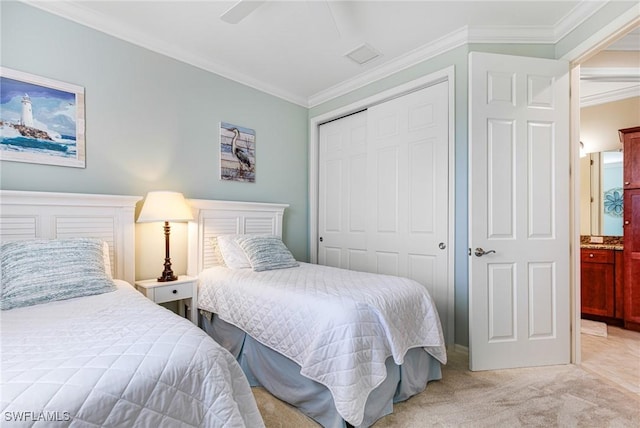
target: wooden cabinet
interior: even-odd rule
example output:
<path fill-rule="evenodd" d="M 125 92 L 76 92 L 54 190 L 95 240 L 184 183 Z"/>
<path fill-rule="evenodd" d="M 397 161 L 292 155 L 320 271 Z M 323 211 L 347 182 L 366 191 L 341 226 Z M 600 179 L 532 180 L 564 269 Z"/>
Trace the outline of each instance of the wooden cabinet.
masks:
<path fill-rule="evenodd" d="M 624 189 L 635 189 L 640 188 L 640 127 L 635 127 L 619 130 L 619 136 L 623 146 L 623 152 L 624 156 L 623 165 L 623 177 Z"/>
<path fill-rule="evenodd" d="M 624 309 L 624 268 L 623 251 L 611 249 L 597 249 L 581 248 L 581 311 L 583 318 L 592 319 L 623 327 Z"/>
<path fill-rule="evenodd" d="M 640 127 L 619 130 L 620 138 L 623 144 L 624 161 L 623 172 L 624 194 L 624 226 L 623 230 L 624 238 L 624 324 L 626 328 L 640 331 Z"/>
<path fill-rule="evenodd" d="M 615 317 L 615 259 L 613 250 L 595 249 L 581 249 L 581 309 L 583 314 L 610 317 Z"/>

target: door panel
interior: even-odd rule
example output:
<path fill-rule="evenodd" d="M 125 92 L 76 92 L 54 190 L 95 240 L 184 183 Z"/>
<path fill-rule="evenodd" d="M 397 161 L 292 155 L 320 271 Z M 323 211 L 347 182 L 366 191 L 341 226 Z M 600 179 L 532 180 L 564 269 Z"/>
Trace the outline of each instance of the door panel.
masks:
<path fill-rule="evenodd" d="M 350 269 L 409 277 L 423 284 L 434 298 L 447 337 L 449 286 L 448 274 L 449 196 L 449 129 L 448 82 L 442 82 L 371 107 L 366 111 L 324 124 L 320 126 L 319 169 L 319 236 L 323 239 L 318 244 L 318 263 Z"/>
<path fill-rule="evenodd" d="M 470 111 L 469 142 L 470 248 L 470 365 L 472 370 L 479 370 L 568 363 L 570 355 L 569 248 L 569 111 L 568 63 L 561 61 L 480 53 L 470 53 Z M 483 248 L 488 253 L 476 252 L 476 248 Z"/>
<path fill-rule="evenodd" d="M 366 270 L 367 238 L 366 234 L 367 222 L 367 162 L 366 123 L 367 113 L 364 111 L 320 126 L 319 199 L 319 229 L 322 240 L 318 247 L 318 264 L 357 270 Z"/>

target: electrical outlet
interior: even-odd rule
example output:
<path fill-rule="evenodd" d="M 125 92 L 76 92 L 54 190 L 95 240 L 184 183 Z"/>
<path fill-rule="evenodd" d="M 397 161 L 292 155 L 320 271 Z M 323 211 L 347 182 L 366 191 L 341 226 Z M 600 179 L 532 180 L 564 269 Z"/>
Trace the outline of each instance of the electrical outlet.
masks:
<path fill-rule="evenodd" d="M 590 239 L 590 243 L 598 244 L 602 244 L 604 242 L 604 238 L 601 236 L 591 236 Z"/>

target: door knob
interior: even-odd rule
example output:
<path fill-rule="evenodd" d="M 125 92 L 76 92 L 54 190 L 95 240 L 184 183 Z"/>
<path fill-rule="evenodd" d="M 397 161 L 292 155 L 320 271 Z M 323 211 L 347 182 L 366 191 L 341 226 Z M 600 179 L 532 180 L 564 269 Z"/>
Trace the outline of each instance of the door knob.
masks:
<path fill-rule="evenodd" d="M 441 250 L 447 249 L 446 248 L 446 244 L 444 242 L 440 242 L 438 246 Z"/>
<path fill-rule="evenodd" d="M 485 251 L 485 250 L 479 247 L 475 249 L 475 254 L 477 257 L 481 257 L 484 255 L 490 254 L 492 253 L 496 253 L 496 251 L 494 250 Z"/>

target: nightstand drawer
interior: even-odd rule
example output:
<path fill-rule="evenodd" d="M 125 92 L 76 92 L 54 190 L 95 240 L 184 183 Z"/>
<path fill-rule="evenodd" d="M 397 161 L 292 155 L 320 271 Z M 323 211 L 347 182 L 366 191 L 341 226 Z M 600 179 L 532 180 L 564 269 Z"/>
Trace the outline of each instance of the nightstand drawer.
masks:
<path fill-rule="evenodd" d="M 177 300 L 191 298 L 192 296 L 192 284 L 190 281 L 189 283 L 175 284 L 169 284 L 161 286 L 154 287 L 154 298 L 153 300 L 157 303 L 162 303 Z"/>

